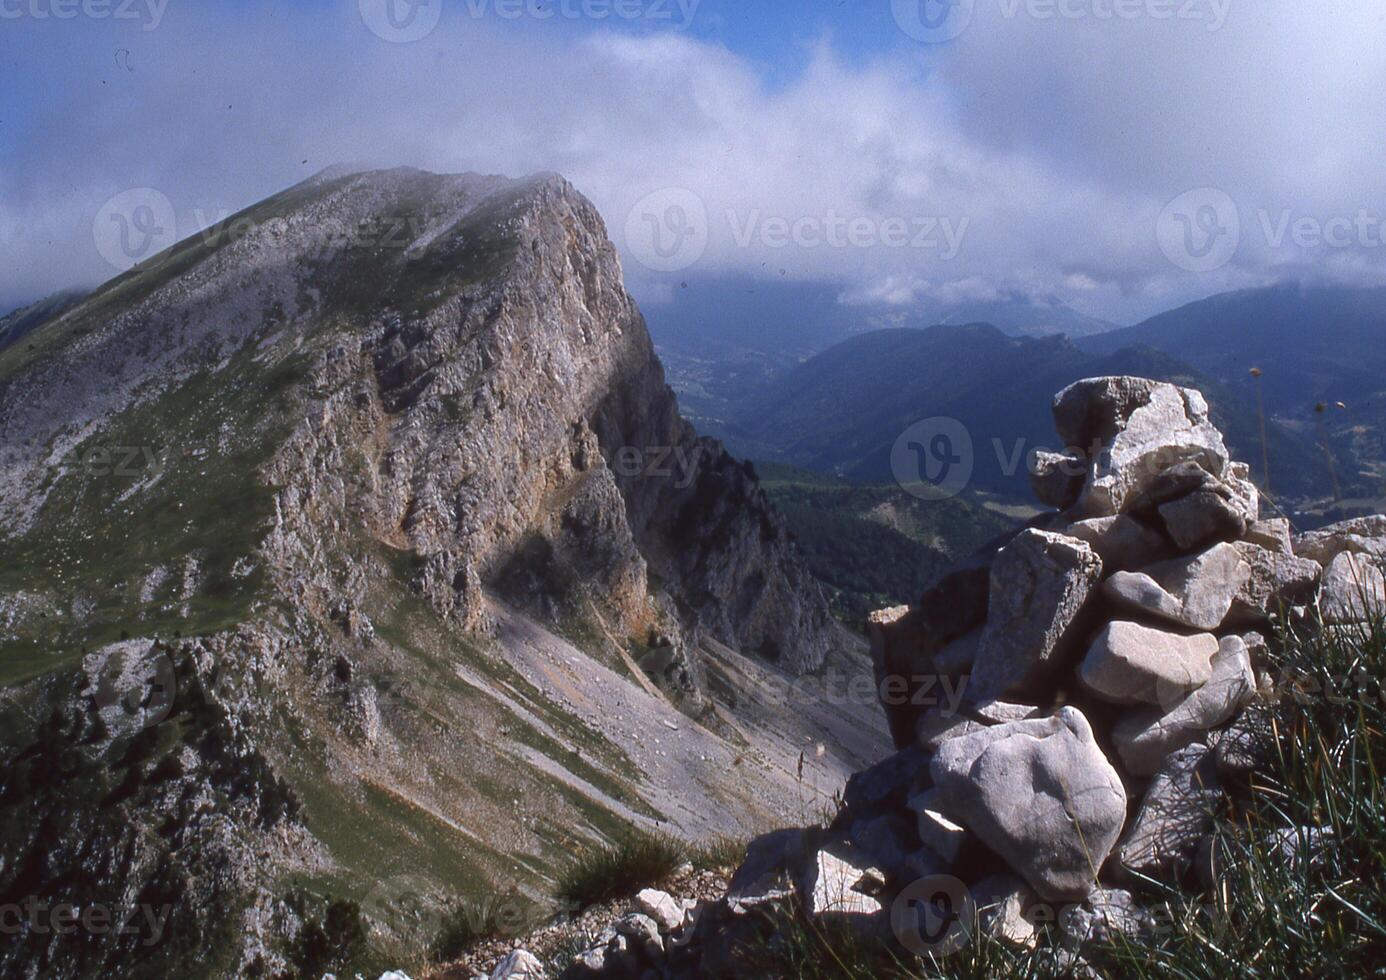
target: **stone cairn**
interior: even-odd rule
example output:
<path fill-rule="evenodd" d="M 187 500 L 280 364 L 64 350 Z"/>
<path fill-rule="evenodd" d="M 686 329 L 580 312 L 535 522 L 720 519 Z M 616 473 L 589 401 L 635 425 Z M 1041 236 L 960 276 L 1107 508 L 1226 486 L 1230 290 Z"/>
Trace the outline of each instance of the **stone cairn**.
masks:
<path fill-rule="evenodd" d="M 1110 377 L 1079 381 L 1056 396 L 1053 409 L 1059 435 L 1070 449 L 1033 458 L 1032 483 L 1039 498 L 1054 509 L 939 579 L 915 605 L 876 612 L 869 621 L 878 686 L 898 752 L 850 780 L 836 820 L 826 829 L 785 830 L 754 840 L 723 901 L 657 922 L 648 911 L 616 926 L 566 976 L 739 976 L 748 968 L 735 949 L 766 940 L 762 918 L 744 914 L 768 903 L 789 902 L 808 917 L 834 916 L 911 952 L 938 952 L 950 933 L 929 928 L 910 899 L 937 903 L 942 888 L 961 917 L 1008 943 L 1033 945 L 1043 924 L 1057 926 L 1072 969 L 1084 941 L 1147 929 L 1151 917 L 1137 898 L 1143 881 L 1213 880 L 1213 823 L 1225 788 L 1245 779 L 1268 744 L 1265 704 L 1272 683 L 1263 660 L 1276 627 L 1297 619 L 1349 628 L 1386 608 L 1386 517 L 1365 518 L 1295 537 L 1287 520 L 1261 520 L 1259 496 L 1245 465 L 1232 460 L 1199 392 L 1138 378 Z"/>

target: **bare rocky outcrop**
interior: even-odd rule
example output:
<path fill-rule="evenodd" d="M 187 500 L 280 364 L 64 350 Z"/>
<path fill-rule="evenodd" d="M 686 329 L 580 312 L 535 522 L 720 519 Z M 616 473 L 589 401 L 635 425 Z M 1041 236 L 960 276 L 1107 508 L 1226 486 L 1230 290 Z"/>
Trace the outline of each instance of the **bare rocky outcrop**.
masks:
<path fill-rule="evenodd" d="M 816 918 L 814 897 L 796 883 L 822 852 L 851 854 L 854 869 L 883 879 L 848 916 L 861 941 L 880 944 L 892 956 L 947 954 L 961 940 L 955 929 L 941 928 L 922 946 L 918 924 L 947 902 L 953 915 L 1017 946 L 1035 946 L 1048 923 L 1054 964 L 1084 976 L 1083 945 L 1153 929 L 1151 879 L 1175 887 L 1204 864 L 1214 822 L 1229 800 L 1227 788 L 1264 760 L 1271 746 L 1266 691 L 1257 683 L 1276 626 L 1349 628 L 1379 614 L 1386 600 L 1378 563 L 1386 554 L 1386 518 L 1362 519 L 1294 538 L 1287 522 L 1259 519 L 1259 496 L 1242 466 L 1230 460 L 1199 393 L 1137 378 L 1102 378 L 1078 383 L 1056 397 L 1055 417 L 1061 436 L 1082 450 L 1042 460 L 1037 491 L 1068 509 L 1043 516 L 941 579 L 912 606 L 878 612 L 870 623 L 878 681 L 898 752 L 852 778 L 837 816 L 826 830 L 780 832 L 750 848 L 759 903 L 782 903 L 785 915 Z M 745 889 L 731 901 L 703 904 L 660 965 L 672 976 L 734 976 L 728 951 L 739 943 L 776 943 L 772 926 L 751 927 Z M 921 710 L 909 699 L 885 696 L 888 689 L 922 692 L 945 680 L 966 682 L 960 702 Z M 1081 480 L 1059 478 L 1080 453 L 1088 470 Z"/>
<path fill-rule="evenodd" d="M 0 354 L 0 537 L 33 568 L 22 589 L 0 597 L 0 641 L 18 646 L 25 696 L 78 732 L 77 718 L 118 720 L 115 755 L 128 740 L 153 742 L 150 759 L 129 774 L 133 786 L 155 774 L 190 799 L 214 798 L 205 766 L 160 734 L 180 723 L 181 684 L 167 718 L 154 718 L 143 705 L 162 680 L 119 646 L 163 644 L 267 776 L 235 784 L 247 798 L 224 811 L 214 834 L 186 833 L 189 895 L 226 909 L 244 941 L 219 947 L 229 972 L 278 971 L 303 922 L 275 884 L 304 870 L 263 839 L 307 840 L 302 849 L 370 919 L 379 850 L 398 858 L 417 845 L 447 857 L 430 866 L 424 902 L 445 908 L 459 879 L 499 881 L 522 868 L 521 889 L 537 900 L 556 861 L 632 825 L 710 838 L 801 812 L 805 777 L 826 798 L 882 743 L 878 720 L 740 694 L 738 686 L 774 691 L 829 664 L 853 674 L 870 669 L 840 629 L 751 470 L 683 422 L 598 212 L 560 176 L 509 178 L 396 171 L 320 174 L 133 268 Z M 103 878 L 135 894 L 170 854 L 160 835 L 180 832 L 161 806 L 119 809 L 139 847 Z M 0 891 L 49 843 L 19 836 L 0 842 Z M 835 724 L 852 730 L 820 759 L 798 756 Z M 115 707 L 95 708 L 107 689 L 89 682 L 110 663 Z M 201 932 L 159 955 L 197 957 Z M 718 703 L 706 673 L 730 686 Z M 420 946 L 436 937 L 386 935 Z M 273 810 L 265 827 L 245 815 Z M 22 807 L 26 787 L 6 784 Z"/>

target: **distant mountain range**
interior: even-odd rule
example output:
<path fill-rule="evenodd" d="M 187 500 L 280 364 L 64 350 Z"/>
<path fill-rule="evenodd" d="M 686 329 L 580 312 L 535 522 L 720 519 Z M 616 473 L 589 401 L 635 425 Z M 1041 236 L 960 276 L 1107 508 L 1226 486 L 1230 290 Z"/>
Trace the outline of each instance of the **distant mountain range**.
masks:
<path fill-rule="evenodd" d="M 1255 463 L 1264 480 L 1258 399 L 1267 413 L 1271 491 L 1289 505 L 1324 512 L 1374 508 L 1386 490 L 1386 290 L 1289 285 L 1216 295 L 1123 329 L 1085 316 L 1060 303 L 1012 296 L 1000 301 L 949 307 L 931 301 L 901 306 L 843 304 L 839 288 L 828 284 L 721 280 L 688 281 L 669 302 L 649 305 L 649 323 L 684 412 L 701 430 L 725 439 L 734 451 L 751 458 L 782 461 L 873 483 L 889 476 L 889 449 L 902 426 L 937 413 L 963 419 L 984 435 L 977 481 L 996 492 L 1026 494 L 1023 473 L 997 465 L 992 439 L 1001 437 L 1008 453 L 1022 437 L 1030 447 L 1051 439 L 1047 403 L 1058 383 L 1097 373 L 1138 372 L 1193 384 L 1207 392 L 1238 454 Z"/>
<path fill-rule="evenodd" d="M 846 303 L 841 286 L 825 283 L 721 277 L 688 280 L 670 297 L 642 301 L 652 335 L 685 414 L 699 427 L 715 431 L 728 420 L 731 404 L 760 389 L 804 361 L 848 339 L 878 330 L 902 328 L 921 329 L 943 323 L 987 322 L 1012 336 L 1045 336 L 1063 333 L 1073 337 L 1092 336 L 1115 328 L 1114 324 L 1088 317 L 1052 298 L 1035 299 L 1015 292 L 989 300 L 950 304 L 926 298 L 903 304 L 879 302 Z"/>
<path fill-rule="evenodd" d="M 1280 425 L 1318 446 L 1327 439 L 1344 496 L 1379 498 L 1386 490 L 1386 295 L 1386 288 L 1309 287 L 1286 283 L 1274 287 L 1221 294 L 1165 313 L 1132 327 L 1077 341 L 1082 349 L 1099 357 L 1133 344 L 1144 344 L 1180 358 L 1224 386 L 1246 404 L 1255 404 L 1260 387 L 1266 409 Z M 1272 489 L 1287 490 L 1295 484 L 1294 458 L 1278 459 L 1271 455 Z M 1327 469 L 1321 450 L 1315 468 Z"/>
<path fill-rule="evenodd" d="M 918 421 L 942 416 L 959 421 L 969 433 L 974 469 L 970 486 L 1019 499 L 1030 499 L 1024 455 L 1036 447 L 1056 448 L 1049 406 L 1054 392 L 1083 377 L 1114 374 L 1142 375 L 1196 387 L 1206 394 L 1238 457 L 1260 459 L 1259 423 L 1254 411 L 1239 394 L 1180 360 L 1150 347 L 1127 346 L 1108 354 L 1087 353 L 1066 337 L 1015 338 L 988 324 L 877 331 L 848 340 L 811 359 L 735 406 L 730 421 L 718 433 L 735 453 L 839 474 L 861 484 L 892 480 L 891 452 L 902 432 Z M 1272 458 L 1286 461 L 1283 490 L 1298 499 L 1328 492 L 1329 480 L 1311 441 L 1274 423 L 1268 428 Z"/>

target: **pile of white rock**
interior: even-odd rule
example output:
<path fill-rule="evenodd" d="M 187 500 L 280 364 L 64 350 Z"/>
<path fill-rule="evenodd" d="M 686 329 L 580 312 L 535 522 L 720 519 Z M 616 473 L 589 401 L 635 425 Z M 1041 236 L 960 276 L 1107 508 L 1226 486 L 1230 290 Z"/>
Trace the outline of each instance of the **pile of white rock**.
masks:
<path fill-rule="evenodd" d="M 956 896 L 991 934 L 1018 944 L 1035 943 L 1041 926 L 1053 924 L 1071 951 L 1096 936 L 1138 931 L 1150 923 L 1138 896 L 1151 880 L 1173 884 L 1216 875 L 1213 826 L 1231 787 L 1243 784 L 1269 746 L 1267 652 L 1280 627 L 1299 621 L 1348 630 L 1386 611 L 1386 516 L 1363 518 L 1296 537 L 1287 519 L 1261 519 L 1261 500 L 1244 464 L 1233 462 L 1199 392 L 1141 378 L 1109 377 L 1081 381 L 1056 396 L 1053 415 L 1067 451 L 1038 454 L 1031 472 L 1036 493 L 1053 510 L 943 577 L 913 606 L 876 612 L 870 623 L 879 690 L 899 752 L 852 779 L 831 828 L 783 831 L 758 839 L 719 907 L 702 911 L 691 945 L 698 959 L 666 963 L 668 974 L 736 975 L 735 940 L 757 941 L 748 909 L 785 900 L 809 916 L 843 916 L 861 931 L 913 950 L 920 921 L 910 890 L 932 883 L 915 897 L 929 903 L 952 881 Z M 1312 841 L 1312 829 L 1286 828 L 1287 843 Z"/>

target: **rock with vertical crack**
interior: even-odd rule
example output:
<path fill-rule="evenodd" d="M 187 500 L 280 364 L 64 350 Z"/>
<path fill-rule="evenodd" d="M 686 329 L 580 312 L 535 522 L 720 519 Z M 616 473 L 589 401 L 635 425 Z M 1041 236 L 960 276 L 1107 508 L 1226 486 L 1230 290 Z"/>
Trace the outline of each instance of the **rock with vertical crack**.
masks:
<path fill-rule="evenodd" d="M 997 555 L 991 571 L 988 621 L 980 639 L 968 694 L 973 701 L 995 699 L 1040 680 L 1054 670 L 1072 638 L 1070 632 L 1101 577 L 1102 563 L 1090 546 L 1078 539 L 1031 528 L 1018 536 Z"/>

